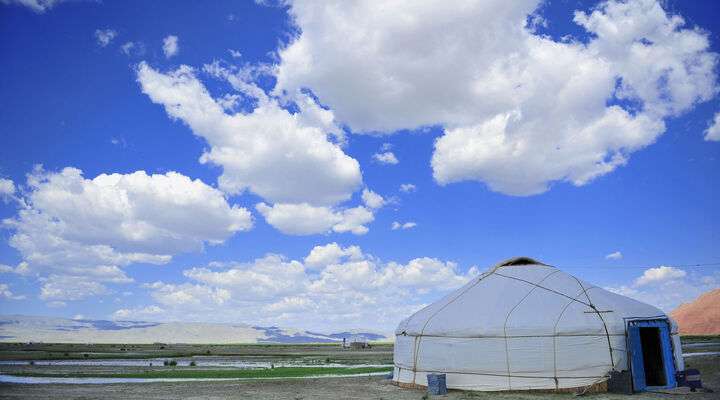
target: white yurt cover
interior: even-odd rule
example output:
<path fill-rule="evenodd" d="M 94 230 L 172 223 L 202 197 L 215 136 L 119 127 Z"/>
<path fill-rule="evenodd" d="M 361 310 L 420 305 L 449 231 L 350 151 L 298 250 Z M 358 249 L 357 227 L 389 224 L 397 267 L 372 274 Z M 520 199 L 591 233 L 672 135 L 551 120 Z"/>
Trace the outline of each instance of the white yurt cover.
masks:
<path fill-rule="evenodd" d="M 445 373 L 448 388 L 489 391 L 575 388 L 588 386 L 608 379 L 610 370 L 627 370 L 626 333 L 627 321 L 637 319 L 665 319 L 670 320 L 676 370 L 684 370 L 677 327 L 661 310 L 641 302 L 599 288 L 552 267 L 527 258 L 516 258 L 500 264 L 470 281 L 464 286 L 402 321 L 397 328 L 394 352 L 394 380 L 399 383 L 427 386 L 427 373 Z"/>

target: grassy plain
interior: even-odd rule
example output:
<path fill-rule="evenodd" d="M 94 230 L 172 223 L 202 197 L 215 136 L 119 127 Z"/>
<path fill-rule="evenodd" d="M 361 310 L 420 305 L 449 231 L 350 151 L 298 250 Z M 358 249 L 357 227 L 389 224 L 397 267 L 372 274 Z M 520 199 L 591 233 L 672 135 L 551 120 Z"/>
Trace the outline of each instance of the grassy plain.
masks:
<path fill-rule="evenodd" d="M 34 344 L 14 345 L 2 344 L 0 348 L 0 360 L 84 360 L 173 358 L 179 360 L 235 360 L 303 363 L 304 367 L 280 367 L 250 370 L 196 366 L 170 367 L 159 364 L 152 367 L 91 365 L 79 367 L 75 365 L 28 365 L 0 365 L 2 373 L 20 376 L 78 376 L 144 378 L 252 378 L 247 380 L 99 384 L 95 385 L 51 384 L 0 384 L 0 399 L 45 399 L 70 398 L 95 399 L 191 399 L 195 400 L 232 399 L 394 399 L 406 400 L 427 398 L 423 390 L 398 388 L 381 376 L 314 378 L 294 379 L 317 375 L 339 375 L 385 371 L 392 362 L 392 344 L 381 344 L 367 350 L 343 350 L 337 345 L 316 344 L 310 345 L 100 345 Z M 700 369 L 705 387 L 715 389 L 715 393 L 697 393 L 678 396 L 691 399 L 704 400 L 720 398 L 720 355 L 701 355 L 686 358 L 686 367 Z M 443 400 L 489 399 L 568 400 L 575 398 L 572 394 L 497 393 L 452 391 Z M 716 351 L 720 337 L 683 337 L 685 353 Z M 677 398 L 677 395 L 646 393 L 627 395 L 601 393 L 584 396 L 594 400 L 647 399 Z"/>

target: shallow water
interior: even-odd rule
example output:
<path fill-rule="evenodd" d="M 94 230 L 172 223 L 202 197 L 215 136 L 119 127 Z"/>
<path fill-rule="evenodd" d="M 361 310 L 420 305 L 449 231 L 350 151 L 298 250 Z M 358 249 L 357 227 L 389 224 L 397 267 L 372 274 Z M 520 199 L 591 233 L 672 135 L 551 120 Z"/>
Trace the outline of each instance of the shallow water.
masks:
<path fill-rule="evenodd" d="M 693 343 L 683 344 L 682 347 L 687 348 L 696 348 L 709 347 L 720 346 L 720 342 L 702 342 L 700 343 Z"/>
<path fill-rule="evenodd" d="M 142 383 L 165 382 L 208 381 L 235 381 L 258 380 L 272 380 L 332 378 L 337 378 L 358 377 L 387 375 L 387 372 L 376 372 L 374 373 L 335 375 L 320 375 L 301 377 L 267 378 L 155 378 L 151 379 L 141 378 L 60 378 L 38 377 L 22 377 L 0 374 L 0 383 L 27 384 L 102 384 L 125 383 Z"/>
<path fill-rule="evenodd" d="M 712 352 L 700 352 L 688 353 L 684 353 L 683 356 L 684 358 L 700 356 L 716 355 L 720 355 L 720 351 L 716 351 Z"/>
<path fill-rule="evenodd" d="M 393 365 L 389 364 L 351 364 L 329 363 L 318 364 L 316 363 L 306 363 L 301 361 L 267 362 L 215 359 L 193 359 L 173 359 L 177 362 L 177 366 L 189 366 L 191 361 L 195 362 L 196 366 L 201 367 L 226 367 L 244 369 L 259 369 L 275 367 L 389 367 Z M 114 359 L 92 360 L 37 360 L 33 361 L 34 365 L 39 366 L 71 366 L 138 367 L 163 366 L 163 362 L 169 360 L 174 360 L 171 358 L 158 358 L 154 359 Z M 30 365 L 30 360 L 14 360 L 10 361 L 0 361 L 0 366 L 5 365 Z"/>

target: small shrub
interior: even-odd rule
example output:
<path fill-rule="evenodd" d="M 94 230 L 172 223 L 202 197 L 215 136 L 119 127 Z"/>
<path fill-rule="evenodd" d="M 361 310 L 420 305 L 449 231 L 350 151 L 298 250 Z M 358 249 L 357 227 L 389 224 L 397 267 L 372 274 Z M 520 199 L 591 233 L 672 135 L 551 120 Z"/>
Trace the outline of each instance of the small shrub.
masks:
<path fill-rule="evenodd" d="M 83 354 L 84 358 L 88 358 L 89 356 L 89 354 L 85 353 Z"/>
<path fill-rule="evenodd" d="M 205 354 L 209 354 L 207 355 L 211 354 L 211 351 L 210 350 L 206 350 Z"/>
<path fill-rule="evenodd" d="M 329 364 L 331 360 L 330 359 L 329 357 L 325 359 L 325 363 L 328 364 Z"/>
<path fill-rule="evenodd" d="M 33 361 L 29 361 L 29 365 L 35 365 L 35 362 Z"/>
<path fill-rule="evenodd" d="M 193 367 L 196 366 L 196 362 L 195 361 L 191 361 L 189 364 L 189 366 Z"/>
<path fill-rule="evenodd" d="M 163 363 L 164 366 L 177 366 L 177 361 L 175 360 L 164 360 Z"/>

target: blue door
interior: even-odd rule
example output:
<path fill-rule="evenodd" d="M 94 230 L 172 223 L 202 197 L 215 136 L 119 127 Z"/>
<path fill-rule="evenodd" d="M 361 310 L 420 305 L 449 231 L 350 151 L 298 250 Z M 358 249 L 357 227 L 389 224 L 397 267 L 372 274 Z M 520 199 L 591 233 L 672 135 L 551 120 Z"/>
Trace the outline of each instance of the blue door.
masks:
<path fill-rule="evenodd" d="M 671 388 L 676 386 L 675 371 L 669 325 L 667 320 L 642 320 L 629 322 L 627 327 L 631 367 L 634 390 L 641 391 L 651 388 Z"/>

